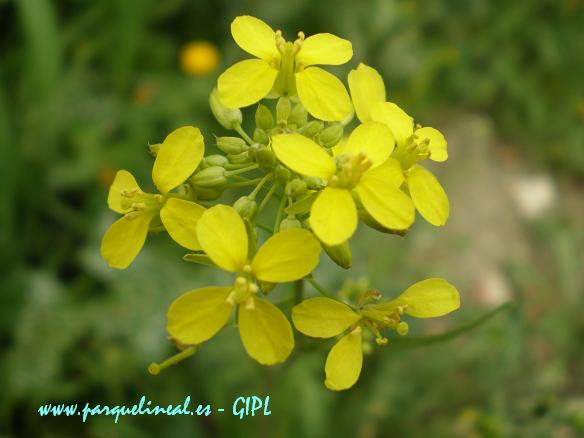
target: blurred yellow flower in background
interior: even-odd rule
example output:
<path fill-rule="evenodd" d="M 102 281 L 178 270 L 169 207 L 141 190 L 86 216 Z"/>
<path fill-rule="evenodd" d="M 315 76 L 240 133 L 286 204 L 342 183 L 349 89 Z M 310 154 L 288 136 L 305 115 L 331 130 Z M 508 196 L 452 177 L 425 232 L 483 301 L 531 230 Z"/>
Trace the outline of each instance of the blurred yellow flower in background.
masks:
<path fill-rule="evenodd" d="M 192 41 L 182 46 L 180 53 L 180 65 L 183 72 L 189 75 L 197 76 L 211 74 L 218 66 L 220 57 L 219 52 L 215 45 L 207 41 Z"/>

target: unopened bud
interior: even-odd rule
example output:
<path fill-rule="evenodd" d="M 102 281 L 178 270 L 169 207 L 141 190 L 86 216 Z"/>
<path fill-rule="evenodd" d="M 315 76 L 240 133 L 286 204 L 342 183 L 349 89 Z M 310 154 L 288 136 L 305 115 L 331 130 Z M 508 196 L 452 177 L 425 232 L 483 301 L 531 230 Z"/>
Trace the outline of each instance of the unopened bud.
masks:
<path fill-rule="evenodd" d="M 231 164 L 241 164 L 250 163 L 251 161 L 251 157 L 249 151 L 247 151 L 237 154 L 228 154 L 227 157 Z"/>
<path fill-rule="evenodd" d="M 339 245 L 334 246 L 322 245 L 325 251 L 330 258 L 339 266 L 345 269 L 351 268 L 352 264 L 352 252 L 348 241 L 347 241 Z"/>
<path fill-rule="evenodd" d="M 324 129 L 319 133 L 317 137 L 318 143 L 322 146 L 326 148 L 331 148 L 339 143 L 343 136 L 344 131 L 342 125 L 338 124 L 334 124 Z"/>
<path fill-rule="evenodd" d="M 273 126 L 274 122 L 272 114 L 268 107 L 262 104 L 259 104 L 257 109 L 255 115 L 256 128 L 266 131 L 270 130 Z"/>
<path fill-rule="evenodd" d="M 280 226 L 280 231 L 284 231 L 292 229 L 302 228 L 302 224 L 294 215 L 290 215 L 281 221 Z"/>
<path fill-rule="evenodd" d="M 318 134 L 324 127 L 324 123 L 320 121 L 312 120 L 314 121 L 309 122 L 301 129 L 298 131 L 303 135 L 311 138 Z"/>
<path fill-rule="evenodd" d="M 158 143 L 154 144 L 148 144 L 149 150 L 152 156 L 156 157 L 159 150 L 160 150 L 161 144 L 162 143 Z"/>
<path fill-rule="evenodd" d="M 217 121 L 225 128 L 231 130 L 242 123 L 242 114 L 239 108 L 228 108 L 224 106 L 221 102 L 219 98 L 218 92 L 216 88 L 214 88 L 210 95 L 209 102 L 211 110 Z"/>
<path fill-rule="evenodd" d="M 216 140 L 217 147 L 222 151 L 227 154 L 239 154 L 247 150 L 248 146 L 244 140 L 238 137 L 217 137 Z"/>
<path fill-rule="evenodd" d="M 253 140 L 258 143 L 260 143 L 266 145 L 269 143 L 269 137 L 267 133 L 263 129 L 255 128 L 253 136 Z"/>
<path fill-rule="evenodd" d="M 210 155 L 205 157 L 201 164 L 203 169 L 204 168 L 216 166 L 221 167 L 223 167 L 230 162 L 228 160 L 225 156 L 217 154 L 213 154 L 215 155 Z"/>
<path fill-rule="evenodd" d="M 306 194 L 307 188 L 307 183 L 302 180 L 298 178 L 294 178 L 294 179 L 290 181 L 286 184 L 285 191 L 286 195 L 295 200 L 299 199 L 301 197 Z"/>
<path fill-rule="evenodd" d="M 276 158 L 273 152 L 270 147 L 262 144 L 252 146 L 252 152 L 259 167 L 265 169 L 271 169 L 276 163 Z"/>
<path fill-rule="evenodd" d="M 323 186 L 323 182 L 320 178 L 313 176 L 307 176 L 302 178 L 306 182 L 308 189 L 319 189 Z"/>
<path fill-rule="evenodd" d="M 281 97 L 278 101 L 276 107 L 276 114 L 277 122 L 287 122 L 289 117 L 291 113 L 291 105 L 289 97 Z"/>
<path fill-rule="evenodd" d="M 216 166 L 212 166 L 201 170 L 196 173 L 190 178 L 190 182 L 196 187 L 211 188 L 216 188 L 220 187 L 225 184 L 227 180 L 226 171 L 223 167 Z"/>
<path fill-rule="evenodd" d="M 280 164 L 277 164 L 275 168 L 275 179 L 278 181 L 282 182 L 286 182 L 290 180 L 291 176 L 291 171 L 286 168 Z"/>
<path fill-rule="evenodd" d="M 219 198 L 223 194 L 223 190 L 219 188 L 207 188 L 197 187 L 193 190 L 195 190 L 197 200 L 206 201 L 213 201 Z"/>
<path fill-rule="evenodd" d="M 296 125 L 296 127 L 300 128 L 307 124 L 308 114 L 302 103 L 298 103 L 293 108 L 288 119 L 288 124 L 292 124 Z"/>
<path fill-rule="evenodd" d="M 247 218 L 251 219 L 255 214 L 257 210 L 257 205 L 256 201 L 247 196 L 242 196 L 234 203 L 233 207 L 239 214 L 243 218 Z"/>

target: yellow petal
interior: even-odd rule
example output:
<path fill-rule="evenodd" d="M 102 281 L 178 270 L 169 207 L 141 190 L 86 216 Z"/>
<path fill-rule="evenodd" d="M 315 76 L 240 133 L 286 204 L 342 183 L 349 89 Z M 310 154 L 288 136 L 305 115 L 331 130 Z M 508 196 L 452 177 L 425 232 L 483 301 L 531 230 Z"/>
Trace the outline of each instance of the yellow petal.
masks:
<path fill-rule="evenodd" d="M 204 154 L 204 139 L 199 129 L 191 126 L 186 126 L 177 129 L 167 136 L 161 146 L 157 154 L 152 171 L 152 177 L 155 184 L 160 193 L 164 194 L 181 184 L 190 176 L 192 175 L 202 159 Z"/>
<path fill-rule="evenodd" d="M 376 104 L 385 102 L 386 94 L 384 83 L 382 78 L 378 72 L 373 68 L 361 63 L 355 70 L 351 70 L 348 76 L 349 87 L 354 107 L 358 117 L 361 122 L 365 122 L 371 120 L 371 110 Z"/>
<path fill-rule="evenodd" d="M 445 138 L 441 132 L 434 128 L 430 127 L 424 127 L 415 131 L 416 136 L 421 140 L 427 139 L 429 141 L 430 159 L 437 162 L 442 162 L 446 161 L 448 157 L 447 148 L 447 143 Z"/>
<path fill-rule="evenodd" d="M 389 158 L 382 164 L 374 168 L 370 169 L 364 173 L 361 180 L 367 182 L 367 184 L 371 182 L 371 180 L 375 180 L 374 184 L 384 185 L 388 185 L 395 188 L 399 188 L 404 181 L 404 175 L 400 163 L 395 159 Z"/>
<path fill-rule="evenodd" d="M 206 341 L 216 334 L 226 323 L 231 313 L 233 306 L 225 301 L 233 288 L 227 287 L 207 287 L 187 292 L 177 298 L 171 305 L 167 314 L 167 331 L 171 337 L 186 345 L 195 345 Z"/>
<path fill-rule="evenodd" d="M 385 227 L 392 230 L 405 230 L 413 223 L 415 216 L 415 211 L 414 206 L 410 198 L 398 188 L 395 185 L 395 180 L 400 178 L 389 172 L 375 172 L 378 168 L 366 172 L 357 186 L 357 191 L 364 208 L 375 220 Z M 386 170 L 386 166 L 382 166 L 382 170 Z"/>
<path fill-rule="evenodd" d="M 241 108 L 254 104 L 269 94 L 274 84 L 278 71 L 270 66 L 266 61 L 259 59 L 252 59 L 242 61 L 233 65 L 218 77 L 218 90 L 221 103 L 228 108 Z"/>
<path fill-rule="evenodd" d="M 374 167 L 384 163 L 389 157 L 395 146 L 395 141 L 389 128 L 385 125 L 378 122 L 370 121 L 362 124 L 356 127 L 351 134 L 347 142 L 346 151 L 355 155 L 361 152 L 365 153 L 368 159 L 372 161 Z"/>
<path fill-rule="evenodd" d="M 326 187 L 319 195 L 312 206 L 309 219 L 310 225 L 316 236 L 324 243 L 330 246 L 340 245 L 349 239 L 354 233 L 357 227 L 358 219 L 356 207 L 351 194 L 348 190 L 330 187 Z"/>
<path fill-rule="evenodd" d="M 340 121 L 346 118 L 352 111 L 349 95 L 341 81 L 333 75 L 317 67 L 309 67 L 295 74 L 298 97 L 308 112 L 315 118 L 325 121 Z"/>
<path fill-rule="evenodd" d="M 328 338 L 336 336 L 342 333 L 351 326 L 361 319 L 361 315 L 358 314 L 345 304 L 335 300 L 323 297 L 318 297 L 305 300 L 301 303 L 295 306 L 292 311 L 292 320 L 297 330 L 308 336 L 322 338 Z"/>
<path fill-rule="evenodd" d="M 205 210 L 205 208 L 195 203 L 180 199 L 174 198 L 170 198 L 165 203 L 160 212 L 160 216 L 165 228 L 173 240 L 185 248 L 192 250 L 200 250 L 201 248 L 197 238 L 196 227 L 198 221 Z"/>
<path fill-rule="evenodd" d="M 121 192 L 127 190 L 127 191 L 135 189 L 140 190 L 140 187 L 131 173 L 125 170 L 119 170 L 116 174 L 111 186 L 109 190 L 107 202 L 110 209 L 118 213 L 125 213 L 129 209 L 122 209 L 122 199 Z"/>
<path fill-rule="evenodd" d="M 406 304 L 405 313 L 411 316 L 421 318 L 439 317 L 458 309 L 460 306 L 460 297 L 456 288 L 445 280 L 440 278 L 431 278 L 416 283 L 410 287 L 395 300 L 390 303 L 401 306 Z"/>
<path fill-rule="evenodd" d="M 355 330 L 341 338 L 332 348 L 327 357 L 325 365 L 325 371 L 326 375 L 325 384 L 328 389 L 337 391 L 347 389 L 353 386 L 357 381 L 361 372 L 363 359 L 362 348 L 362 337 L 361 328 L 357 327 Z"/>
<path fill-rule="evenodd" d="M 201 247 L 216 265 L 229 272 L 236 272 L 242 269 L 247 262 L 248 246 L 248 238 L 244 223 L 236 210 L 229 206 L 223 205 L 217 205 L 207 210 L 203 213 L 196 226 L 197 236 Z"/>
<path fill-rule="evenodd" d="M 261 20 L 252 16 L 237 16 L 231 24 L 231 33 L 236 43 L 245 51 L 259 58 L 269 61 L 274 58 L 279 58 L 279 53 L 276 47 L 275 40 L 275 33 L 271 27 Z"/>
<path fill-rule="evenodd" d="M 292 170 L 306 176 L 315 176 L 327 180 L 333 175 L 336 170 L 336 166 L 334 160 L 318 144 L 304 136 L 299 134 L 281 134 L 272 137 L 272 147 L 275 154 L 279 161 Z"/>
<path fill-rule="evenodd" d="M 131 264 L 142 248 L 145 242 L 150 222 L 155 215 L 155 212 L 150 214 L 140 214 L 130 219 L 125 216 L 119 219 L 111 225 L 104 235 L 101 244 L 101 255 L 108 263 L 110 267 L 118 269 L 125 269 Z"/>
<path fill-rule="evenodd" d="M 259 280 L 268 282 L 279 283 L 297 280 L 311 273 L 318 264 L 321 247 L 318 241 L 311 232 L 299 228 L 279 232 L 268 239 L 259 249 L 252 262 L 252 268 L 255 275 Z"/>
<path fill-rule="evenodd" d="M 353 57 L 352 43 L 346 40 L 329 33 L 320 33 L 308 37 L 303 42 L 302 47 L 296 58 L 296 64 L 305 67 L 316 64 L 327 65 L 340 65 L 349 61 Z"/>
<path fill-rule="evenodd" d="M 266 365 L 271 365 L 285 361 L 290 354 L 294 346 L 294 340 L 291 326 L 284 314 L 273 304 L 263 299 L 256 297 L 252 297 L 253 305 L 246 303 L 240 304 L 238 321 L 240 336 L 245 349 L 250 356 L 261 364 Z"/>
<path fill-rule="evenodd" d="M 416 208 L 424 218 L 431 224 L 435 226 L 441 226 L 445 224 L 449 215 L 449 200 L 444 190 L 438 181 L 432 173 L 420 165 L 415 165 L 409 170 L 407 180 L 410 194 Z"/>
<path fill-rule="evenodd" d="M 391 130 L 398 145 L 404 145 L 406 140 L 413 134 L 414 123 L 412 118 L 396 104 L 389 102 L 374 105 L 371 110 L 371 116 L 373 120 L 386 124 Z"/>

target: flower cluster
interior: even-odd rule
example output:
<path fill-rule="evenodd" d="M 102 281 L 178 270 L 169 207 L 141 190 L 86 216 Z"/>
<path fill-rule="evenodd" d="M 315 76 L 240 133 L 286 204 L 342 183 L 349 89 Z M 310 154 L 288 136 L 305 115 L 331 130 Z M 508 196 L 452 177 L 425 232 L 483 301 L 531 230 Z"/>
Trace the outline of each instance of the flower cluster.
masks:
<path fill-rule="evenodd" d="M 205 154 L 205 141 L 199 129 L 190 126 L 180 127 L 149 149 L 155 157 L 151 176 L 159 194 L 144 193 L 130 172 L 119 170 L 109 191 L 108 206 L 122 216 L 104 234 L 100 253 L 112 268 L 124 269 L 129 266 L 141 250 L 149 233 L 165 232 L 178 244 L 190 251 L 183 260 L 217 267 L 235 275 L 231 285 L 204 287 L 184 293 L 169 306 L 167 329 L 171 340 L 184 352 L 150 369 L 153 373 L 183 358 L 226 326 L 233 315 L 245 351 L 260 364 L 271 365 L 285 361 L 294 348 L 294 333 L 285 312 L 266 298 L 279 283 L 297 282 L 292 320 L 297 331 L 314 338 L 340 338 L 330 350 L 325 366 L 327 388 L 341 391 L 355 384 L 361 372 L 365 339 L 372 336 L 380 346 L 389 341 L 381 332 L 390 329 L 403 336 L 409 331 L 403 316 L 424 318 L 442 316 L 460 307 L 458 291 L 445 280 L 435 278 L 418 282 L 392 301 L 382 301 L 380 292 L 366 288 L 350 304 L 323 290 L 312 275 L 320 260 L 321 249 L 339 266 L 348 270 L 353 260 L 349 241 L 360 223 L 379 231 L 403 236 L 414 222 L 416 209 L 432 226 L 445 225 L 449 214 L 449 201 L 439 181 L 420 163 L 427 159 L 443 163 L 447 158 L 447 144 L 443 135 L 434 128 L 420 126 L 396 104 L 386 101 L 385 85 L 377 70 L 362 64 L 348 74 L 349 93 L 338 77 L 315 65 L 339 65 L 349 62 L 353 55 L 351 42 L 325 32 L 307 37 L 300 31 L 295 41 L 286 41 L 282 32 L 251 16 L 236 17 L 230 29 L 237 45 L 256 58 L 239 62 L 221 74 L 208 102 L 216 120 L 234 135 L 214 138 L 220 154 Z M 255 104 L 255 127 L 251 137 L 243 128 L 242 108 Z M 325 297 L 304 298 L 302 284 L 306 280 Z M 356 114 L 359 123 L 352 130 L 348 127 Z M 234 203 L 228 192 L 240 192 Z"/>

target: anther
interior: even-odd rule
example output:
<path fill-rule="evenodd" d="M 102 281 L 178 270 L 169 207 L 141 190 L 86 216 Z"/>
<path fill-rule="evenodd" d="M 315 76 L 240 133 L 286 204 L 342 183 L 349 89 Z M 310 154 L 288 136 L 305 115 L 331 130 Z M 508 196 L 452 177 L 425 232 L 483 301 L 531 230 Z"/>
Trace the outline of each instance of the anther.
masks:
<path fill-rule="evenodd" d="M 376 341 L 377 345 L 382 346 L 387 345 L 388 341 L 389 340 L 385 337 L 376 337 Z"/>

